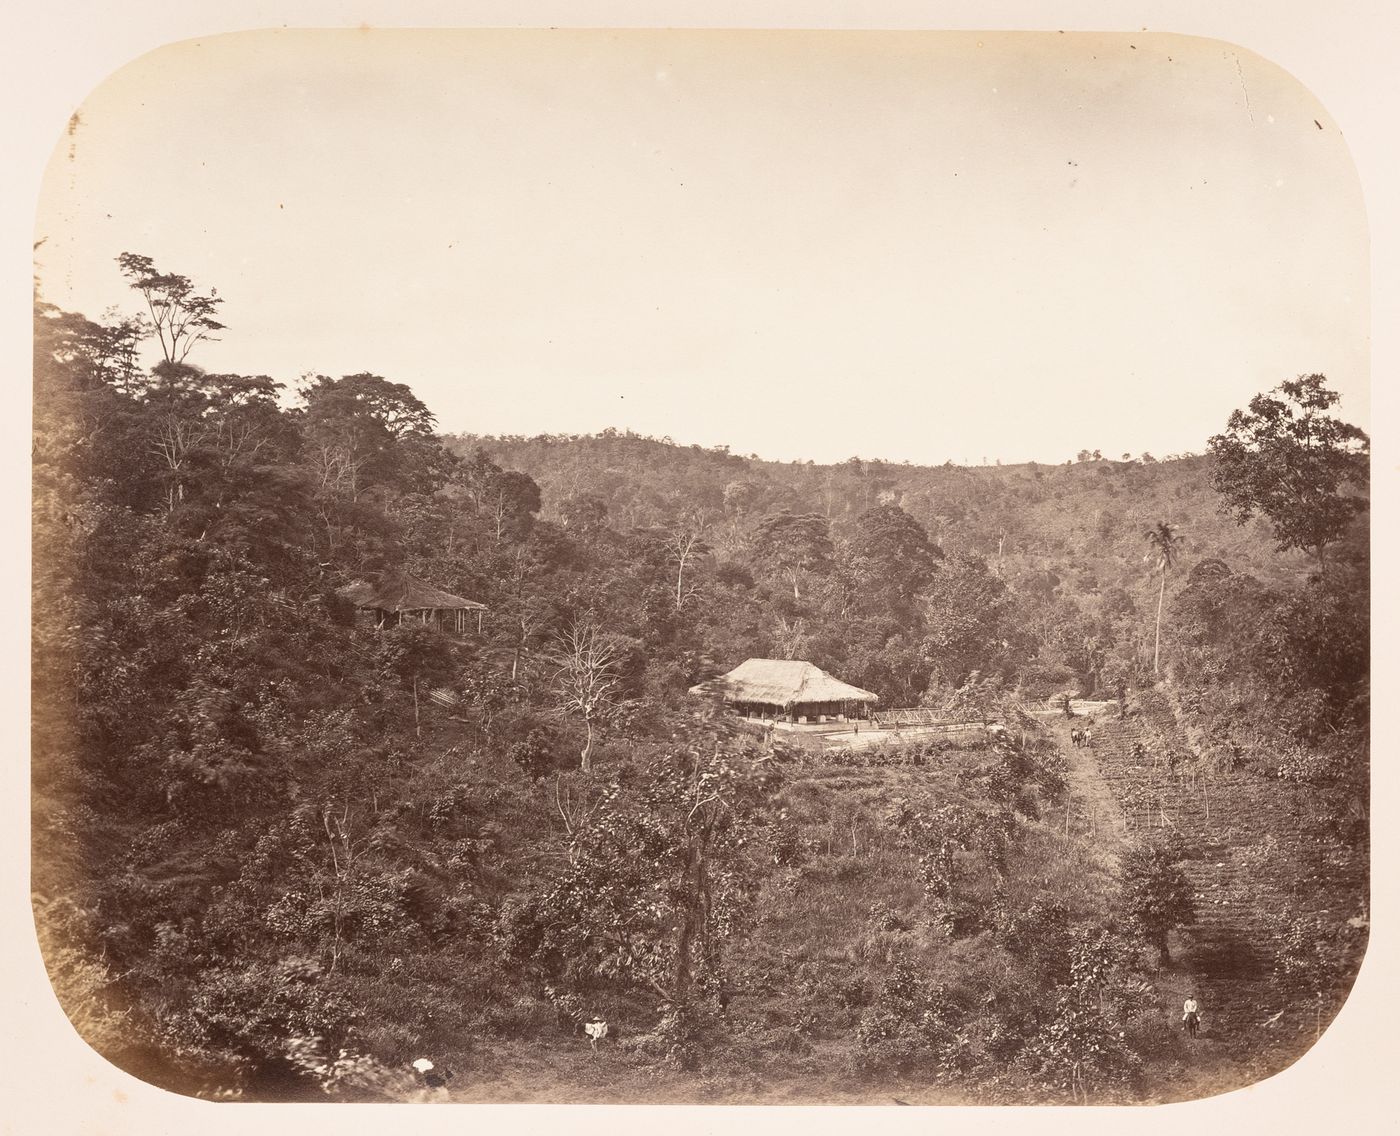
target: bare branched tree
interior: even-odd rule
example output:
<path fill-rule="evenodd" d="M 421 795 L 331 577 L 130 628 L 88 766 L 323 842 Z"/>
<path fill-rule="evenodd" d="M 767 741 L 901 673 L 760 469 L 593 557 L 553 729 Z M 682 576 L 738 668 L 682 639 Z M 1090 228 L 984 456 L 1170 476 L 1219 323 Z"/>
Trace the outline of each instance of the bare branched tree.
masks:
<path fill-rule="evenodd" d="M 560 709 L 583 718 L 587 739 L 581 754 L 581 770 L 591 771 L 594 724 L 614 707 L 619 681 L 616 673 L 617 651 L 602 636 L 594 622 L 575 621 L 558 639 L 550 661 L 554 667 L 553 682 Z"/>
<path fill-rule="evenodd" d="M 160 460 L 168 475 L 166 510 L 172 511 L 184 501 L 185 483 L 192 452 L 203 443 L 209 430 L 209 424 L 202 419 L 190 417 L 172 411 L 158 417 L 148 451 Z"/>
<path fill-rule="evenodd" d="M 679 519 L 667 533 L 665 544 L 669 560 L 676 566 L 677 573 L 675 593 L 675 606 L 679 609 L 695 591 L 694 586 L 685 587 L 684 578 L 687 567 L 692 561 L 710 550 L 703 539 L 705 520 L 703 511 L 697 510 Z"/>
<path fill-rule="evenodd" d="M 774 630 L 774 639 L 779 657 L 790 660 L 798 657 L 807 643 L 806 625 L 804 618 L 796 617 L 790 621 L 782 615 L 777 615 Z"/>
<path fill-rule="evenodd" d="M 353 838 L 351 809 L 347 803 L 338 815 L 331 804 L 323 806 L 321 818 L 328 842 L 331 859 L 331 870 L 327 881 L 324 872 L 317 872 L 318 884 L 322 898 L 329 906 L 332 924 L 331 961 L 327 973 L 335 973 L 341 953 L 347 895 L 352 888 L 356 861 L 364 846 L 364 841 Z M 330 890 L 327 896 L 327 882 Z"/>

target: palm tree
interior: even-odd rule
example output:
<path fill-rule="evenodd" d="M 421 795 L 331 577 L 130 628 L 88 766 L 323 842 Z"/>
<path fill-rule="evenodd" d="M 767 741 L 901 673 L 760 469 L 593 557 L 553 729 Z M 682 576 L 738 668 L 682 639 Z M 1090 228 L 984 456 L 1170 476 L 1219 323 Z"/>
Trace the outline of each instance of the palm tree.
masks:
<path fill-rule="evenodd" d="M 1143 534 L 1151 547 L 1147 560 L 1155 557 L 1155 570 L 1160 573 L 1159 601 L 1157 609 L 1154 648 L 1154 675 L 1159 673 L 1161 622 L 1167 572 L 1176 562 L 1180 538 L 1175 527 L 1166 522 L 1159 522 Z"/>

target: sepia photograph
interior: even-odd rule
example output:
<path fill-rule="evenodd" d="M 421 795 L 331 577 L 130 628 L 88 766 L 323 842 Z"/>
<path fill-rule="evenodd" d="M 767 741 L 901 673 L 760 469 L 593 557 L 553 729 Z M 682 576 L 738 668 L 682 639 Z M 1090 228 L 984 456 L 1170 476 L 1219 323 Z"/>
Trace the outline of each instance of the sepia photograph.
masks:
<path fill-rule="evenodd" d="M 168 42 L 109 74 L 58 122 L 33 217 L 30 880 L 34 926 L 53 995 L 83 1042 L 117 1069 L 169 1093 L 208 1102 L 623 1105 L 1138 1106 L 1197 1101 L 1262 1083 L 1306 1057 L 1348 1001 L 1371 931 L 1371 238 L 1362 184 L 1341 124 L 1299 79 L 1246 46 L 1168 31 L 270 28 Z"/>

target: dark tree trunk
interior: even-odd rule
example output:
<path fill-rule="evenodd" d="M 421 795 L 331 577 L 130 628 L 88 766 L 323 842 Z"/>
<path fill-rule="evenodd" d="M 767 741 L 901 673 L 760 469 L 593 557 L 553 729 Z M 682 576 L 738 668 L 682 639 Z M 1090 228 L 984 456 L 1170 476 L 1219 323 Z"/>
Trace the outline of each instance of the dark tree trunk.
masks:
<path fill-rule="evenodd" d="M 682 885 L 680 934 L 677 941 L 675 970 L 672 987 L 672 1003 L 678 1006 L 683 1005 L 688 1001 L 692 983 L 692 968 L 691 957 L 701 918 L 699 907 L 700 878 L 703 871 L 703 853 L 693 837 L 688 850 Z"/>

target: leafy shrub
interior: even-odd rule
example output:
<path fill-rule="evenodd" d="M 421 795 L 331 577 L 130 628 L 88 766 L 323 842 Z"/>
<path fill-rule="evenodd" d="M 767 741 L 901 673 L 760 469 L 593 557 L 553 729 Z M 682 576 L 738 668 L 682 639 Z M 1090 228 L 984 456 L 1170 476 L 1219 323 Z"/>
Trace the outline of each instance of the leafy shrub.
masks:
<path fill-rule="evenodd" d="M 954 1075 L 965 1071 L 964 1039 L 958 1031 L 965 1014 L 945 984 L 927 981 L 911 960 L 901 958 L 894 963 L 869 1009 L 862 1016 L 856 1034 L 858 1049 L 857 1063 L 860 1068 L 904 1072 L 919 1068 L 935 1068 Z"/>
<path fill-rule="evenodd" d="M 1026 1045 L 1021 1061 L 1037 1081 L 1068 1094 L 1073 1102 L 1085 1103 L 1105 1090 L 1123 1086 L 1140 1066 L 1140 1058 L 1127 1044 L 1126 1029 L 1117 1028 L 1104 1011 L 1074 990 L 1065 989 L 1056 1000 L 1048 1020 Z"/>
<path fill-rule="evenodd" d="M 1122 860 L 1123 869 L 1124 909 L 1137 926 L 1145 940 L 1157 949 L 1163 963 L 1169 962 L 1168 933 L 1176 927 L 1194 923 L 1196 916 L 1193 889 L 1179 865 L 1185 850 L 1180 844 L 1170 841 L 1141 841 L 1129 847 Z"/>
<path fill-rule="evenodd" d="M 507 747 L 507 756 L 531 778 L 539 778 L 557 770 L 572 769 L 577 763 L 573 749 L 563 739 L 558 729 L 548 725 L 539 724 L 531 726 L 525 734 Z"/>

